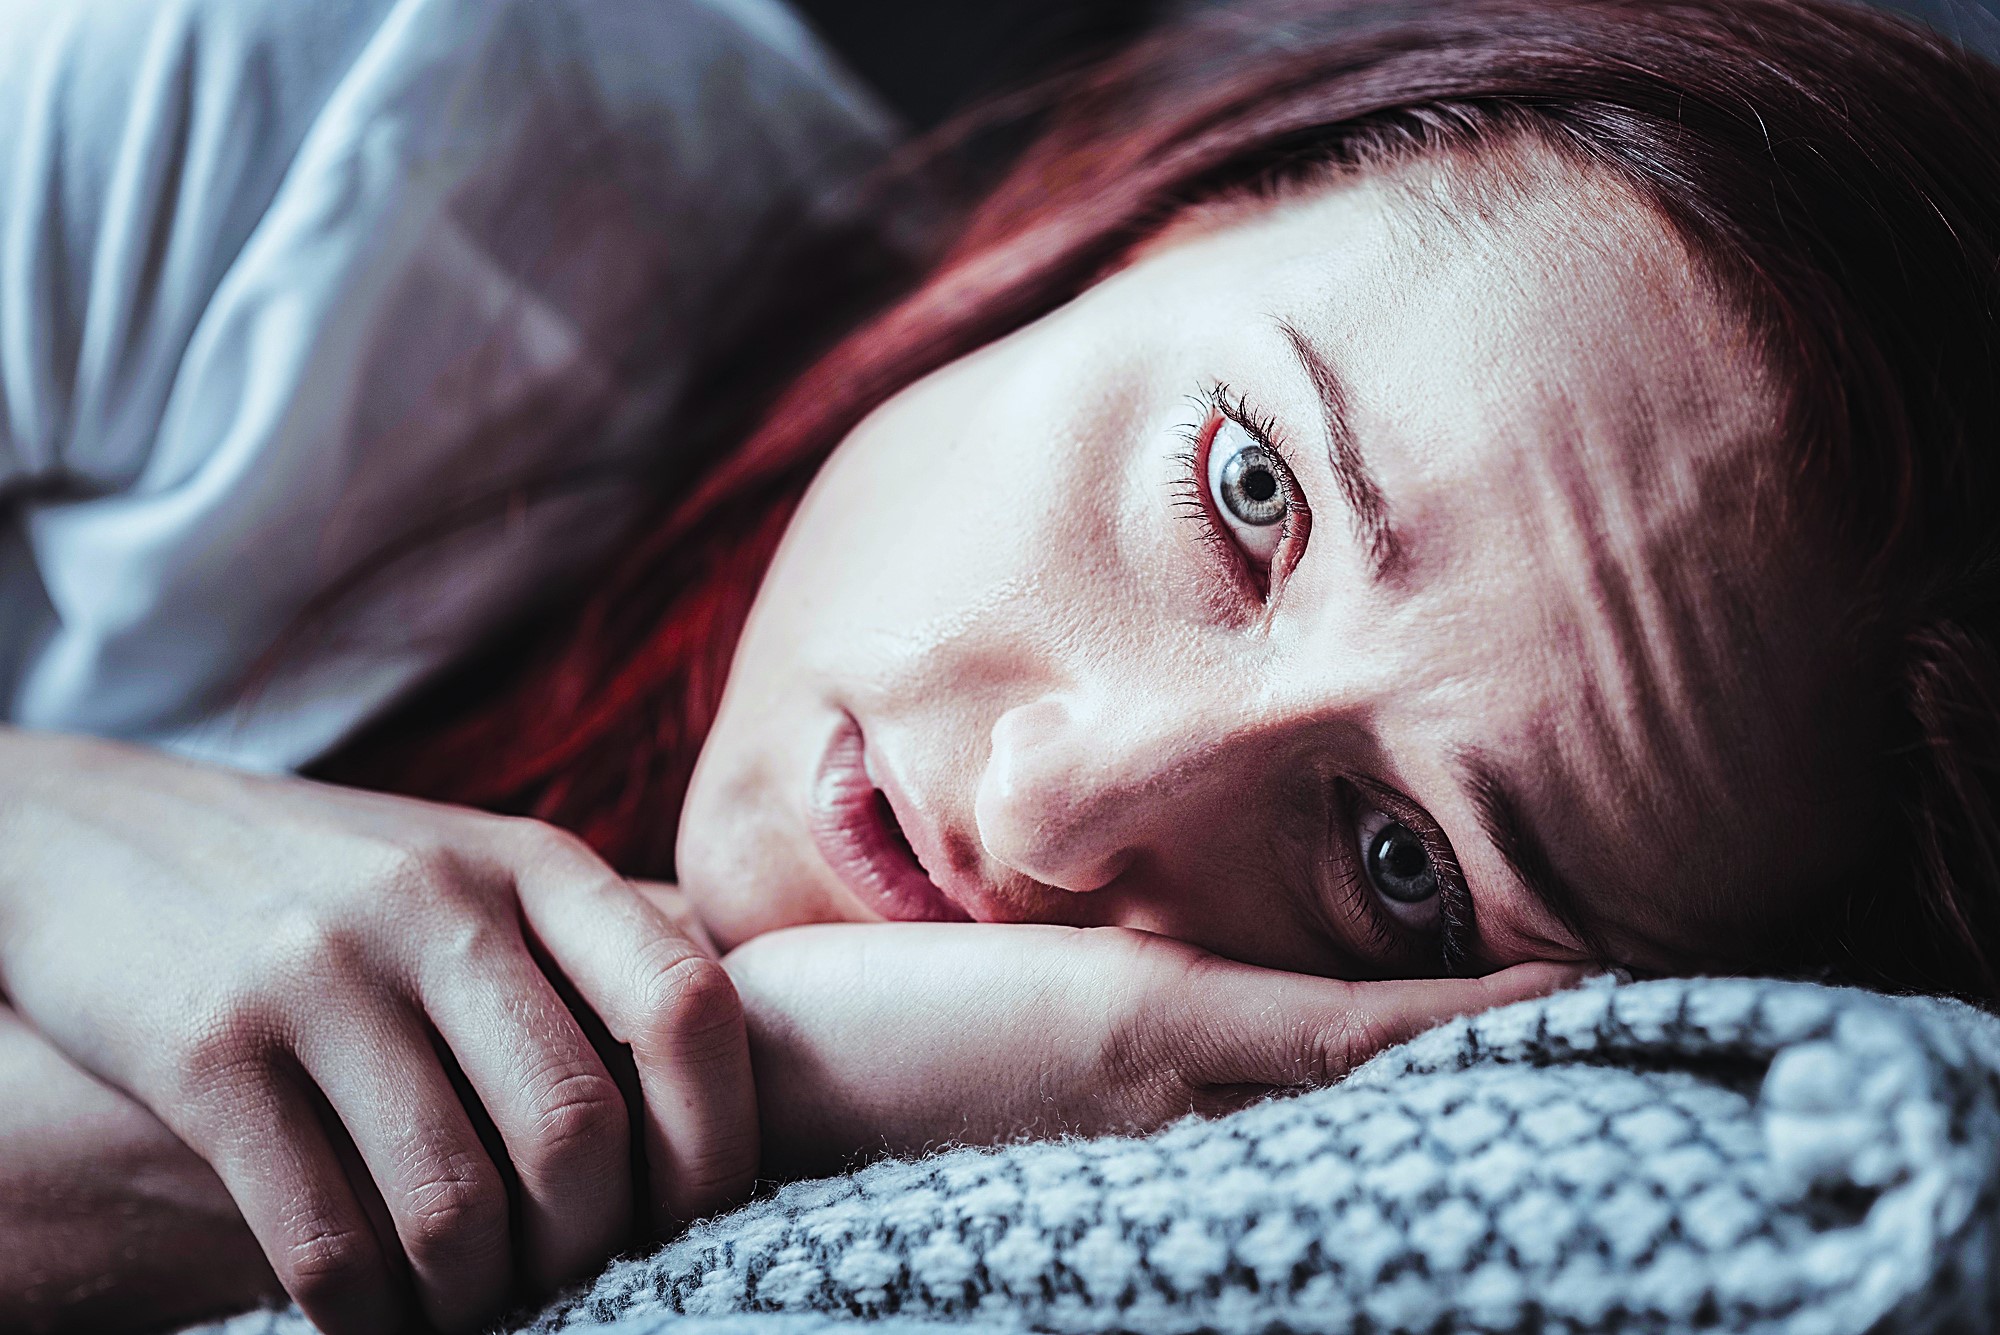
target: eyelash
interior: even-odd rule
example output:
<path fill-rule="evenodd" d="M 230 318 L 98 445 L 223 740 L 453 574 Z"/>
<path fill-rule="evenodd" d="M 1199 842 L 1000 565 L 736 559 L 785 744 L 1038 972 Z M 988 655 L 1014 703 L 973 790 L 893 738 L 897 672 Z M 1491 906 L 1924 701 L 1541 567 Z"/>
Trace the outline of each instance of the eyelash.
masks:
<path fill-rule="evenodd" d="M 1469 963 L 1468 943 L 1473 939 L 1473 915 L 1470 894 L 1454 853 L 1427 817 L 1418 816 L 1415 805 L 1374 797 L 1349 780 L 1337 784 L 1343 854 L 1337 859 L 1339 887 L 1367 927 L 1379 951 L 1394 956 L 1407 948 L 1408 927 L 1398 922 L 1381 904 L 1367 875 L 1360 846 L 1356 805 L 1365 802 L 1419 836 L 1438 876 L 1438 924 L 1435 930 L 1444 975 L 1459 976 Z"/>
<path fill-rule="evenodd" d="M 1229 385 L 1217 381 L 1190 398 L 1201 416 L 1179 432 L 1190 448 L 1174 457 L 1181 469 L 1175 484 L 1175 511 L 1200 523 L 1200 535 L 1246 576 L 1262 598 L 1268 600 L 1273 574 L 1281 563 L 1295 563 L 1299 527 L 1310 513 L 1286 452 L 1279 442 L 1276 419 L 1253 412 L 1244 395 L 1231 396 Z M 1339 834 L 1345 851 L 1338 859 L 1337 881 L 1382 953 L 1396 955 L 1407 949 L 1409 928 L 1393 918 L 1381 904 L 1363 866 L 1355 804 L 1365 800 L 1379 801 L 1378 808 L 1417 834 L 1439 876 L 1439 921 L 1436 933 L 1445 974 L 1458 974 L 1468 962 L 1467 944 L 1472 938 L 1471 900 L 1453 852 L 1425 818 L 1397 809 L 1404 804 L 1370 798 L 1351 782 L 1340 783 Z M 1278 551 L 1271 570 L 1258 570 L 1222 525 L 1209 492 L 1206 453 L 1223 418 L 1233 422 L 1281 464 L 1288 508 Z"/>
<path fill-rule="evenodd" d="M 1217 381 L 1191 399 L 1201 416 L 1179 432 L 1190 448 L 1174 457 L 1181 468 L 1175 484 L 1175 511 L 1200 523 L 1200 537 L 1215 547 L 1268 600 L 1273 575 L 1281 564 L 1295 564 L 1299 530 L 1310 514 L 1287 453 L 1279 443 L 1276 419 L 1255 413 L 1240 393 L 1232 400 L 1229 386 Z M 1473 939 L 1471 901 L 1454 854 L 1426 817 L 1417 816 L 1413 805 L 1370 797 L 1349 780 L 1339 783 L 1339 831 L 1344 851 L 1337 859 L 1336 881 L 1383 954 L 1397 956 L 1408 950 L 1410 928 L 1394 918 L 1381 904 L 1363 866 L 1355 803 L 1368 801 L 1419 836 L 1439 876 L 1439 922 L 1435 932 L 1445 975 L 1461 973 L 1468 960 L 1467 943 Z M 1222 525 L 1209 492 L 1206 453 L 1223 418 L 1233 422 L 1281 464 L 1288 508 L 1278 552 L 1270 570 L 1258 570 Z"/>
<path fill-rule="evenodd" d="M 1254 413 L 1241 393 L 1231 401 L 1229 385 L 1219 381 L 1190 397 L 1202 417 L 1181 427 L 1179 433 L 1190 448 L 1173 456 L 1181 471 L 1174 484 L 1176 513 L 1199 521 L 1202 541 L 1209 543 L 1247 577 L 1261 599 L 1268 600 L 1275 572 L 1296 563 L 1296 549 L 1302 528 L 1309 520 L 1309 509 L 1285 448 L 1279 443 L 1276 418 Z M 1269 570 L 1259 570 L 1246 556 L 1218 519 L 1209 491 L 1206 453 L 1223 418 L 1233 422 L 1280 463 L 1287 504 L 1278 553 Z"/>

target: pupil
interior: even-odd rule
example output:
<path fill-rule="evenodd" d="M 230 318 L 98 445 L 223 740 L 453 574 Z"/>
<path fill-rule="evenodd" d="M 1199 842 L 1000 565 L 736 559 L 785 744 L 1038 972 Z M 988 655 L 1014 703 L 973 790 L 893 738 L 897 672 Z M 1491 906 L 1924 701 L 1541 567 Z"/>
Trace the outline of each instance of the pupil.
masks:
<path fill-rule="evenodd" d="M 1421 903 L 1436 893 L 1436 876 L 1422 841 L 1404 826 L 1392 823 L 1381 830 L 1370 846 L 1370 871 L 1378 889 L 1388 897 L 1404 903 Z"/>
<path fill-rule="evenodd" d="M 1268 527 L 1283 521 L 1288 508 L 1277 466 L 1262 446 L 1240 448 L 1221 469 L 1219 499 L 1234 517 L 1256 527 Z"/>

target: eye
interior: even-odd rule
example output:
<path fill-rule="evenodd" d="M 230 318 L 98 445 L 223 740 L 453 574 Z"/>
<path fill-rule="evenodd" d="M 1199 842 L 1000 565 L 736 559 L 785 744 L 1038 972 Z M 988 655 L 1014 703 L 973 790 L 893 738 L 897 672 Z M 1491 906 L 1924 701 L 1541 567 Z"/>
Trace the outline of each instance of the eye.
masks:
<path fill-rule="evenodd" d="M 1441 882 L 1439 871 L 1423 838 L 1404 824 L 1386 813 L 1363 809 L 1356 824 L 1362 873 L 1391 913 L 1412 926 L 1425 927 L 1437 920 Z"/>
<path fill-rule="evenodd" d="M 1291 492 L 1284 464 L 1273 451 L 1256 440 L 1233 417 L 1224 416 L 1208 449 L 1208 485 L 1217 513 L 1233 538 L 1256 563 L 1268 567 L 1275 559 L 1285 533 L 1285 521 L 1292 507 Z"/>

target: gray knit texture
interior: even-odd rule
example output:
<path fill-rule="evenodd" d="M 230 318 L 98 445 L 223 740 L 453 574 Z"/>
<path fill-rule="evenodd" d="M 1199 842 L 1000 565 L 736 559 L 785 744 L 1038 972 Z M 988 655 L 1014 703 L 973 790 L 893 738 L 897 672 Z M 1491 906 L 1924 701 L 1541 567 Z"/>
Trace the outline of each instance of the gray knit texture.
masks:
<path fill-rule="evenodd" d="M 1334 1088 L 1267 1102 L 1220 1120 L 1185 1120 L 1154 1136 L 962 1149 L 784 1188 L 641 1259 L 623 1261 L 525 1327 L 536 1335 L 609 1327 L 628 1335 L 671 1327 L 684 1335 L 798 1335 L 872 1318 L 891 1331 L 1217 1332 L 1754 1331 L 1817 1335 L 1994 1330 L 2000 1309 L 2000 1020 L 1959 1004 L 1781 982 L 1673 980 L 1585 989 L 1457 1021 L 1383 1055 Z M 261 1314 L 229 1324 L 230 1335 L 298 1335 L 294 1314 Z"/>

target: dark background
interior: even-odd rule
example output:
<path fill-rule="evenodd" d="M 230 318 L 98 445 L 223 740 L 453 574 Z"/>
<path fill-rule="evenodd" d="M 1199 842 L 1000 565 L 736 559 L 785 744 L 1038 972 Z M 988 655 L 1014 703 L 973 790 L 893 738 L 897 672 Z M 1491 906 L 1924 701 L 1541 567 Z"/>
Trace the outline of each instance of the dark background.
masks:
<path fill-rule="evenodd" d="M 1159 0 L 792 0 L 841 56 L 918 131 L 986 95 L 1032 79 L 1036 73 L 1139 31 L 1165 5 Z"/>
<path fill-rule="evenodd" d="M 825 38 L 912 128 L 920 130 L 989 93 L 1029 80 L 1038 72 L 1129 35 L 1170 7 L 1170 0 L 792 0 Z M 1996 59 L 2000 59 L 2000 0 L 1882 0 L 1891 7 L 1916 13 Z"/>

